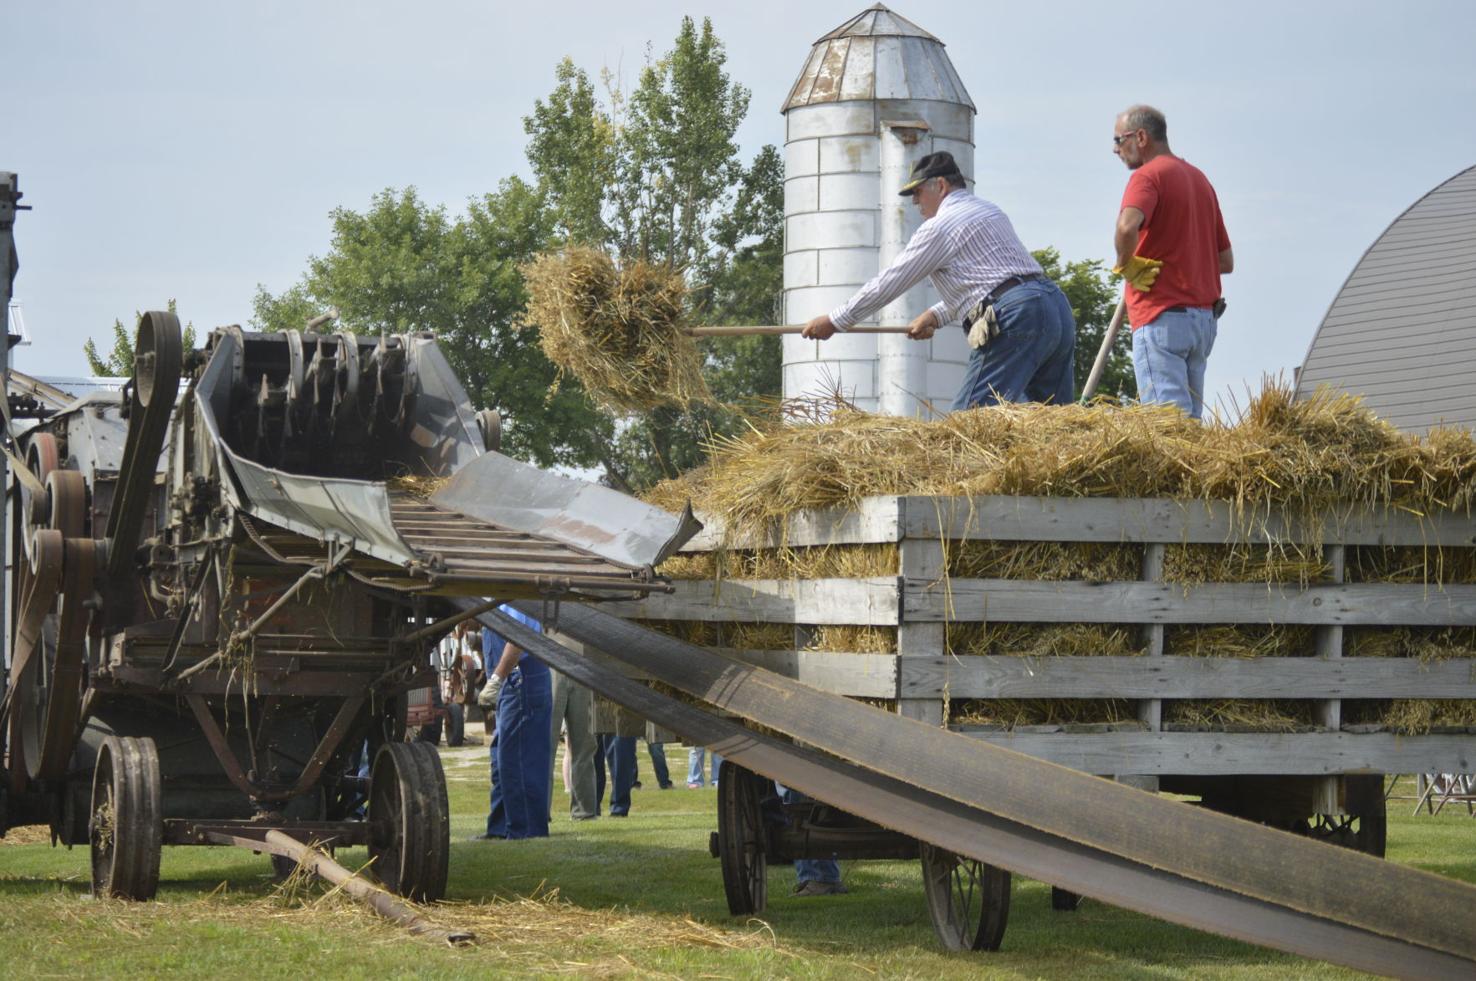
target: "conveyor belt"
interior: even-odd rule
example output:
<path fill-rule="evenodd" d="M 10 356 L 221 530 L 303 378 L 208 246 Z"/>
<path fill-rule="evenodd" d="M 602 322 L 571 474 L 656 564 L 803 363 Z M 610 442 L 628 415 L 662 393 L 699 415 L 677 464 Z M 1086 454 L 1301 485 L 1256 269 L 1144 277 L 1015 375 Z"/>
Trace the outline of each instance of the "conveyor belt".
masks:
<path fill-rule="evenodd" d="M 634 567 L 607 560 L 589 551 L 535 534 L 506 529 L 484 520 L 441 508 L 423 499 L 399 493 L 389 495 L 391 523 L 404 548 L 401 565 L 363 552 L 355 552 L 344 565 L 368 585 L 434 595 L 475 596 L 493 594 L 506 599 L 546 598 L 567 596 L 585 599 L 628 598 L 672 588 L 648 567 Z M 256 545 L 276 562 L 306 566 L 324 563 L 332 550 L 323 540 L 243 514 L 238 518 Z"/>
<path fill-rule="evenodd" d="M 482 620 L 566 675 L 757 772 L 882 825 L 957 852 L 1103 901 L 1196 928 L 1364 970 L 1410 977 L 1471 977 L 1476 970 L 1476 889 L 1471 886 L 1152 795 L 858 704 L 581 606 L 563 605 L 557 629 L 688 694 L 823 751 L 801 749 L 651 691 L 498 614 L 486 614 Z"/>
<path fill-rule="evenodd" d="M 509 530 L 473 517 L 438 507 L 428 501 L 401 494 L 391 494 L 390 508 L 395 530 L 420 559 L 432 581 L 532 585 L 539 593 L 570 590 L 644 592 L 668 588 L 646 569 L 618 564 L 582 549 L 531 534 Z"/>

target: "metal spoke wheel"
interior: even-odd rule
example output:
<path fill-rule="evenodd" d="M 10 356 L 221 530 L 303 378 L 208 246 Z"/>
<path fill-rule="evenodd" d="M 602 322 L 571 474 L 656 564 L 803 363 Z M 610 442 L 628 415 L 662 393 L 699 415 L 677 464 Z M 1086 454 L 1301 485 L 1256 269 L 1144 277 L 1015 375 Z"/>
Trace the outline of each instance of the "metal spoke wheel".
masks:
<path fill-rule="evenodd" d="M 94 771 L 89 828 L 93 889 L 94 895 L 143 901 L 151 899 L 157 890 L 162 846 L 161 780 L 158 754 L 152 738 L 109 736 L 103 741 Z"/>
<path fill-rule="evenodd" d="M 1342 847 L 1348 848 L 1381 858 L 1385 857 L 1387 837 L 1387 818 L 1381 806 L 1377 813 L 1347 814 L 1339 815 L 1317 814 L 1293 823 L 1290 829 L 1295 833 Z"/>
<path fill-rule="evenodd" d="M 925 896 L 934 928 L 943 946 L 950 950 L 998 950 L 1008 921 L 1011 879 L 1009 872 L 919 841 Z"/>
<path fill-rule="evenodd" d="M 770 792 L 770 781 L 724 759 L 719 770 L 718 850 L 728 906 L 732 915 L 748 915 L 762 912 L 767 901 L 767 841 L 761 813 L 761 800 Z"/>
<path fill-rule="evenodd" d="M 449 812 L 444 774 L 435 747 L 424 743 L 387 743 L 380 748 L 372 768 L 368 808 L 369 848 L 373 871 L 390 891 L 419 902 L 435 902 L 445 895 L 449 859 Z"/>
<path fill-rule="evenodd" d="M 1386 853 L 1387 831 L 1387 815 L 1382 774 L 1350 774 L 1343 777 L 1342 801 L 1347 812 L 1340 814 L 1317 814 L 1292 822 L 1290 830 L 1299 834 L 1382 858 Z"/>

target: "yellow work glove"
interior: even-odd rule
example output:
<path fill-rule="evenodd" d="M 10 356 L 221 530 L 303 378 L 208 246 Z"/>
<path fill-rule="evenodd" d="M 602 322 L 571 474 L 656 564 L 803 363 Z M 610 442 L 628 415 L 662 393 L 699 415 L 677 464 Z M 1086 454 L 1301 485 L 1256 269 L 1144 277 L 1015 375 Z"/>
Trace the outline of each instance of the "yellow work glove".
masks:
<path fill-rule="evenodd" d="M 1113 272 L 1122 276 L 1130 284 L 1142 292 L 1150 291 L 1160 272 L 1163 261 L 1134 255 L 1126 264 L 1114 267 Z"/>

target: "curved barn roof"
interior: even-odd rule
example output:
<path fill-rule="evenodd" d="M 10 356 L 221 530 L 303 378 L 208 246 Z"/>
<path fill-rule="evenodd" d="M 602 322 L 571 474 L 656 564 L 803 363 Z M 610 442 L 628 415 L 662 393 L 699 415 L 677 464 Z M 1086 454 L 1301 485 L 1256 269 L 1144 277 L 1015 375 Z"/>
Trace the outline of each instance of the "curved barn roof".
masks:
<path fill-rule="evenodd" d="M 1476 220 L 1476 166 L 1438 185 L 1395 220 L 1365 253 L 1334 300 L 1314 337 L 1298 378 L 1297 395 L 1304 398 L 1323 383 L 1363 397 L 1370 409 L 1402 429 L 1419 432 L 1441 423 L 1476 428 Z"/>
<path fill-rule="evenodd" d="M 925 30 L 878 2 L 816 41 L 803 69 L 781 108 L 781 113 L 803 106 L 858 100 L 935 100 L 975 107 L 945 52 L 943 43 Z"/>

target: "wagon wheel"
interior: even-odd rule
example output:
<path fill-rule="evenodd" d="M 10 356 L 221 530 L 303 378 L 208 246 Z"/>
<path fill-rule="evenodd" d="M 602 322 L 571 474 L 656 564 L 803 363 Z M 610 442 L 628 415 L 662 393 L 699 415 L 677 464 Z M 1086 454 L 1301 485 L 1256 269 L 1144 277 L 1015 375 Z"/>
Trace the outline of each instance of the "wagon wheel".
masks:
<path fill-rule="evenodd" d="M 381 747 L 373 764 L 368 810 L 369 851 L 375 873 L 389 890 L 418 902 L 434 902 L 445 894 L 449 857 L 449 822 L 446 786 L 439 757 L 434 747 L 421 743 L 388 743 Z"/>
<path fill-rule="evenodd" d="M 109 736 L 103 742 L 94 772 L 89 831 L 94 895 L 145 901 L 152 898 L 157 890 L 162 844 L 161 780 L 158 755 L 152 738 Z"/>
<path fill-rule="evenodd" d="M 1375 813 L 1371 812 L 1338 815 L 1318 814 L 1294 822 L 1289 829 L 1297 834 L 1382 858 L 1386 855 L 1387 819 L 1383 802 L 1380 801 Z"/>
<path fill-rule="evenodd" d="M 919 846 L 925 896 L 935 931 L 945 948 L 951 950 L 998 950 L 1008 919 L 1011 879 L 1010 872 L 953 853 L 920 841 Z"/>
<path fill-rule="evenodd" d="M 1385 854 L 1387 834 L 1386 802 L 1382 774 L 1348 774 L 1343 777 L 1343 802 L 1347 813 L 1339 814 L 1316 814 L 1291 822 L 1289 829 L 1298 834 L 1382 858 Z"/>
<path fill-rule="evenodd" d="M 761 912 L 767 903 L 767 844 L 760 804 L 767 791 L 768 781 L 725 759 L 719 770 L 718 852 L 720 858 L 725 892 L 730 912 L 734 915 L 747 915 Z"/>
<path fill-rule="evenodd" d="M 1075 911 L 1080 907 L 1083 897 L 1068 890 L 1052 886 L 1051 891 L 1051 906 L 1054 911 L 1071 912 Z"/>

